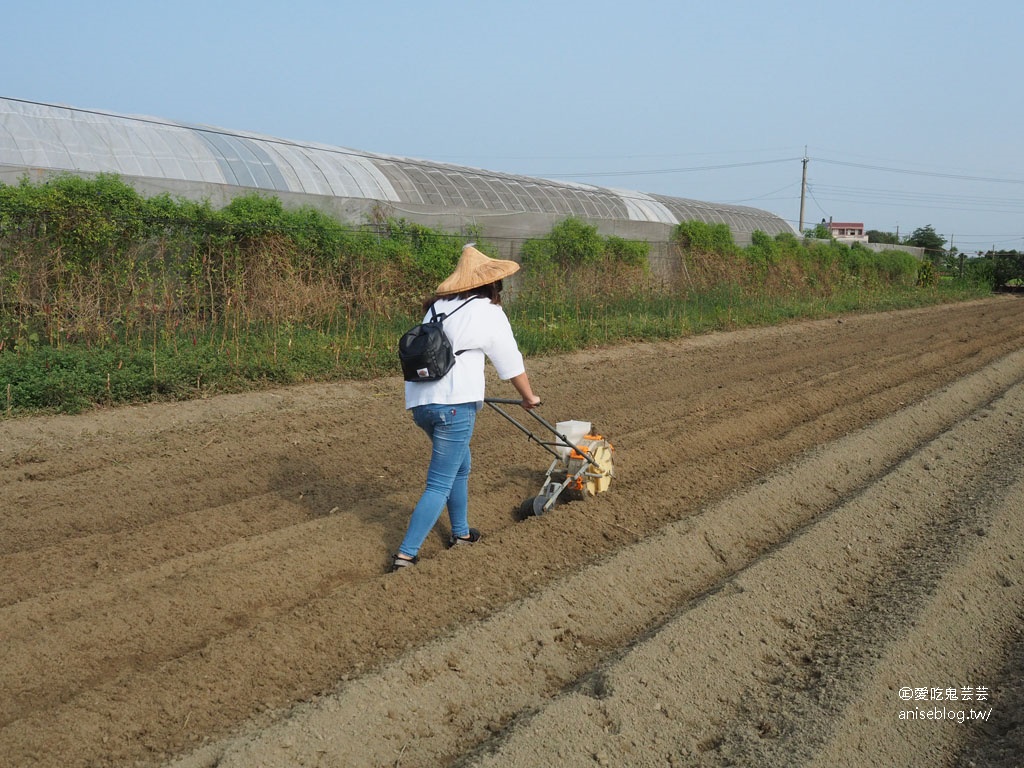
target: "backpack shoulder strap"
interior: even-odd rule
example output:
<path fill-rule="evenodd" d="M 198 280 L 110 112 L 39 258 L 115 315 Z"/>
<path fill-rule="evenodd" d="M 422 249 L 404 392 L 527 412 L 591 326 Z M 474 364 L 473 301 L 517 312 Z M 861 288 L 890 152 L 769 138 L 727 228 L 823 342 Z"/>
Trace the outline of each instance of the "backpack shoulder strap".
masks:
<path fill-rule="evenodd" d="M 435 309 L 435 305 L 432 303 L 430 309 L 431 313 L 431 318 L 430 322 L 442 322 L 456 312 L 464 307 L 473 300 L 482 296 L 474 295 L 458 306 L 454 309 L 447 313 L 437 313 Z"/>
<path fill-rule="evenodd" d="M 469 303 L 475 299 L 483 297 L 477 295 L 472 296 L 453 310 L 446 315 L 449 316 L 453 314 L 464 307 Z"/>
<path fill-rule="evenodd" d="M 445 319 L 464 307 L 476 298 L 482 298 L 478 295 L 474 295 L 465 301 L 450 312 L 445 314 L 435 315 L 433 316 L 431 322 L 441 322 Z M 456 357 L 467 351 L 465 348 L 454 352 Z M 434 312 L 434 308 L 431 304 L 431 311 Z"/>

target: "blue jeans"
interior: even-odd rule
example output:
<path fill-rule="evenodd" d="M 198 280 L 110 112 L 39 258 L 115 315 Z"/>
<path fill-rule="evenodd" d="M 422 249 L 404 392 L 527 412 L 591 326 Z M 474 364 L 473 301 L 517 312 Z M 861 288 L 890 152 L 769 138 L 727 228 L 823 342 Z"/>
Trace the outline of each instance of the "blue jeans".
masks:
<path fill-rule="evenodd" d="M 431 439 L 433 448 L 427 475 L 426 488 L 413 511 L 406 534 L 399 548 L 401 554 L 414 558 L 447 505 L 453 535 L 463 537 L 469 535 L 468 516 L 468 478 L 471 467 L 470 442 L 474 428 L 476 416 L 481 404 L 472 402 L 454 405 L 432 404 L 413 407 L 412 412 L 414 421 Z"/>

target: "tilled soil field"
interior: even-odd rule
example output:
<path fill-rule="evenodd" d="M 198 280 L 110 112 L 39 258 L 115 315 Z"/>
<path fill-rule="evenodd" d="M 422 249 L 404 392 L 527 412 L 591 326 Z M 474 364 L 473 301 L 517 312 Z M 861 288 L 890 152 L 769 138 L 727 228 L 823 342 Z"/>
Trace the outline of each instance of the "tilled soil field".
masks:
<path fill-rule="evenodd" d="M 447 551 L 444 519 L 413 570 L 385 573 L 424 480 L 428 443 L 402 409 L 400 380 L 305 386 L 199 401 L 0 422 L 0 766 L 518 766 L 1019 766 L 1024 752 L 1024 420 L 1024 300 L 998 298 L 949 306 L 832 319 L 528 361 L 547 420 L 586 419 L 615 445 L 616 476 L 609 492 L 519 521 L 518 504 L 539 490 L 548 455 L 488 408 L 477 419 L 470 522 L 485 532 L 479 545 Z M 492 380 L 489 395 L 511 397 L 509 386 Z"/>

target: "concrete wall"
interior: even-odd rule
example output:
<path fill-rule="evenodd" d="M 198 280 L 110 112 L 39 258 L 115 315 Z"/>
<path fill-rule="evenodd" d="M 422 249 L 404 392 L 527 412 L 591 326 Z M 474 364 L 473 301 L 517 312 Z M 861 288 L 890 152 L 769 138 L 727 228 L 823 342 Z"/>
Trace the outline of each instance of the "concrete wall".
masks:
<path fill-rule="evenodd" d="M 924 258 L 924 249 L 919 247 L 904 245 L 876 243 L 861 242 L 859 245 L 874 252 L 881 252 L 891 250 L 906 252 L 920 259 Z M 820 242 L 829 242 L 829 241 L 816 238 L 806 238 L 812 240 L 817 240 Z"/>
<path fill-rule="evenodd" d="M 875 252 L 880 252 L 888 250 L 895 250 L 909 253 L 919 259 L 923 259 L 925 250 L 923 248 L 905 245 L 900 245 L 877 243 L 861 243 L 861 245 Z"/>

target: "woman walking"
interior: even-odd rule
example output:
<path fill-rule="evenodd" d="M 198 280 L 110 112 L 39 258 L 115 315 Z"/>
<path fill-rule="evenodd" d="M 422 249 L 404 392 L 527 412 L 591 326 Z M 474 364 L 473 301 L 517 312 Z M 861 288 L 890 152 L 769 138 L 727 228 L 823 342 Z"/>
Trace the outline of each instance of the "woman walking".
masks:
<path fill-rule="evenodd" d="M 454 272 L 439 285 L 434 296 L 424 302 L 425 322 L 431 319 L 431 306 L 438 315 L 445 315 L 443 328 L 456 353 L 456 364 L 443 378 L 433 381 L 405 383 L 405 406 L 412 411 L 413 421 L 431 438 L 432 448 L 425 489 L 412 513 L 405 537 L 393 558 L 391 570 L 396 571 L 416 564 L 421 546 L 446 507 L 451 525 L 449 547 L 475 543 L 481 538 L 480 531 L 468 526 L 468 478 L 471 467 L 470 444 L 476 418 L 485 398 L 484 359 L 490 359 L 501 379 L 510 381 L 522 399 L 522 407 L 528 410 L 540 405 L 540 398 L 533 393 L 516 340 L 501 304 L 502 280 L 517 272 L 520 266 L 514 261 L 489 258 L 470 244 L 464 247 Z"/>

